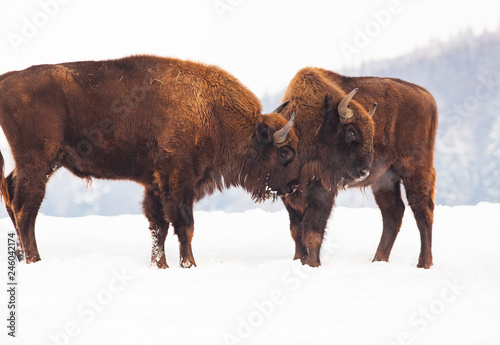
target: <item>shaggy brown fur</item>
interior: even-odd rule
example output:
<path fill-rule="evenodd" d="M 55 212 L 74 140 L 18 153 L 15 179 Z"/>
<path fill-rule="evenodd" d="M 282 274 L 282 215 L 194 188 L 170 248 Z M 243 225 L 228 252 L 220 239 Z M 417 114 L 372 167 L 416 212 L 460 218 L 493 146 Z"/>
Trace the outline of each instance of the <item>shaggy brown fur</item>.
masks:
<path fill-rule="evenodd" d="M 269 198 L 274 192 L 280 195 L 292 192 L 299 174 L 299 163 L 295 158 L 298 138 L 292 129 L 278 145 L 272 137 L 288 123 L 280 114 L 262 115 L 259 100 L 234 77 L 218 67 L 170 58 L 135 56 L 118 60 L 34 66 L 23 71 L 9 73 L 0 77 L 0 122 L 12 150 L 17 168 L 6 178 L 0 178 L 0 187 L 28 263 L 40 260 L 35 238 L 35 220 L 49 177 L 61 166 L 82 178 L 124 179 L 136 181 L 145 187 L 143 206 L 153 238 L 152 263 L 162 268 L 168 267 L 165 258 L 164 241 L 171 223 L 180 243 L 180 262 L 183 267 L 196 265 L 190 246 L 194 228 L 193 203 L 216 190 L 231 186 L 243 186 L 257 200 Z"/>
<path fill-rule="evenodd" d="M 377 203 L 381 210 L 383 218 L 383 234 L 373 261 L 388 261 L 391 250 L 400 227 L 405 206 L 401 198 L 400 183 L 404 184 L 409 204 L 414 213 L 421 236 L 421 249 L 418 267 L 429 268 L 432 264 L 431 245 L 435 181 L 436 177 L 433 162 L 434 141 L 437 127 L 437 108 L 433 97 L 422 87 L 397 79 L 369 77 L 346 77 L 320 68 L 306 68 L 296 73 L 283 98 L 291 101 L 285 112 L 289 114 L 297 112 L 296 125 L 299 137 L 299 155 L 302 168 L 299 192 L 284 198 L 290 217 L 292 235 L 296 244 L 295 258 L 312 266 L 319 266 L 319 248 L 328 219 L 339 187 L 364 187 L 371 186 Z M 353 129 L 359 142 L 354 148 L 346 140 L 346 126 L 338 119 L 338 114 L 329 114 L 328 109 L 320 105 L 331 97 L 336 105 L 344 95 L 341 91 L 348 92 L 355 88 L 360 88 L 349 107 L 361 115 L 353 117 Z M 369 154 L 372 135 L 374 151 L 373 160 L 368 178 L 355 180 L 356 172 L 361 167 L 366 168 L 372 160 Z M 373 122 L 360 110 L 370 108 L 375 102 L 379 103 L 373 118 L 376 127 L 373 133 Z M 311 237 L 309 232 L 316 232 L 322 236 Z M 316 238 L 316 242 L 310 244 L 312 238 Z"/>

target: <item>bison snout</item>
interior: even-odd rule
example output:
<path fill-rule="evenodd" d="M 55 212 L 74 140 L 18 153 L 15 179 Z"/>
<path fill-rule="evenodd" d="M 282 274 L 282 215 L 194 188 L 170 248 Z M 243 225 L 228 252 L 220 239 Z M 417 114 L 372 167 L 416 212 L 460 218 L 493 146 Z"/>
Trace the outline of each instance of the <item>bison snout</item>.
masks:
<path fill-rule="evenodd" d="M 361 169 L 359 172 L 359 176 L 358 180 L 361 181 L 362 181 L 368 177 L 369 175 L 369 170 L 367 169 Z"/>
<path fill-rule="evenodd" d="M 369 175 L 369 169 L 360 169 L 352 171 L 350 174 L 349 174 L 352 180 L 351 182 L 360 182 L 366 179 Z"/>

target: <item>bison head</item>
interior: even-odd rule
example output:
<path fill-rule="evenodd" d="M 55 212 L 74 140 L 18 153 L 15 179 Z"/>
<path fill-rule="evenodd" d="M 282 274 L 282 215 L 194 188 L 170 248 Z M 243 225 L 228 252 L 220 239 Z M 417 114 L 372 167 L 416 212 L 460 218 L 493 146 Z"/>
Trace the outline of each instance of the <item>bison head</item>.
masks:
<path fill-rule="evenodd" d="M 374 157 L 373 141 L 374 133 L 374 122 L 372 118 L 376 108 L 376 103 L 368 113 L 359 103 L 352 100 L 354 94 L 358 91 L 357 87 L 341 99 L 335 99 L 334 95 L 328 93 L 325 97 L 323 110 L 324 112 L 324 124 L 321 129 L 320 140 L 322 144 L 320 147 L 320 155 L 323 160 L 322 164 L 326 165 L 336 178 L 337 182 L 341 182 L 343 186 L 362 181 L 368 177 L 370 168 Z"/>
<path fill-rule="evenodd" d="M 299 161 L 296 156 L 297 152 L 298 138 L 293 127 L 295 115 L 288 122 L 279 112 L 284 108 L 288 102 L 286 102 L 271 113 L 261 116 L 260 121 L 256 124 L 255 129 L 250 141 L 250 145 L 246 159 L 243 184 L 252 195 L 253 199 L 260 202 L 267 199 L 292 193 L 296 190 L 298 183 L 298 178 L 300 171 Z"/>

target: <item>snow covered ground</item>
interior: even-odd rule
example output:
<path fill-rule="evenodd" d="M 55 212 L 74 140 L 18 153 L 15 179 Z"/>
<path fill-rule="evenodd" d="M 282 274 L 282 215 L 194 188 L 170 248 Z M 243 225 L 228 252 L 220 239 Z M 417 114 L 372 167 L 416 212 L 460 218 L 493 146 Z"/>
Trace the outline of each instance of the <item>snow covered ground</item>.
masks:
<path fill-rule="evenodd" d="M 337 208 L 330 222 L 322 254 L 323 267 L 313 269 L 291 260 L 294 246 L 288 231 L 288 219 L 285 211 L 273 213 L 255 209 L 244 213 L 196 212 L 193 248 L 198 267 L 190 269 L 179 269 L 177 237 L 168 234 L 167 245 L 168 270 L 149 268 L 150 240 L 146 219 L 141 216 L 62 218 L 39 216 L 37 224 L 37 238 L 42 261 L 32 265 L 18 264 L 18 339 L 6 337 L 8 329 L 2 325 L 0 344 L 54 345 L 67 344 L 214 344 L 391 344 L 482 344 L 500 344 L 500 204 L 482 203 L 476 206 L 436 207 L 434 232 L 434 265 L 431 270 L 416 269 L 420 240 L 412 213 L 407 210 L 402 228 L 391 256 L 391 263 L 371 263 L 381 232 L 381 218 L 378 209 Z M 6 239 L 10 221 L 4 217 L 0 222 L 0 265 L 6 277 Z M 7 317 L 7 286 L 4 277 L 0 305 L 3 325 Z"/>

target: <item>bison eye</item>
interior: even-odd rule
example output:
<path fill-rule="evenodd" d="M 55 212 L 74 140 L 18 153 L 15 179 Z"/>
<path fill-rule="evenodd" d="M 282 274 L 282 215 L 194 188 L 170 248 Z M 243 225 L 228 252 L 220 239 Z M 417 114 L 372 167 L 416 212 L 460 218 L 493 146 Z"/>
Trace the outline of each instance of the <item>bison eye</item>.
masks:
<path fill-rule="evenodd" d="M 287 146 L 285 146 L 280 148 L 279 148 L 278 152 L 279 158 L 282 164 L 284 165 L 290 162 L 294 158 L 295 154 L 294 150 Z"/>
<path fill-rule="evenodd" d="M 352 146 L 356 146 L 359 142 L 359 136 L 357 130 L 351 125 L 350 125 L 345 128 L 345 140 L 346 144 Z"/>

